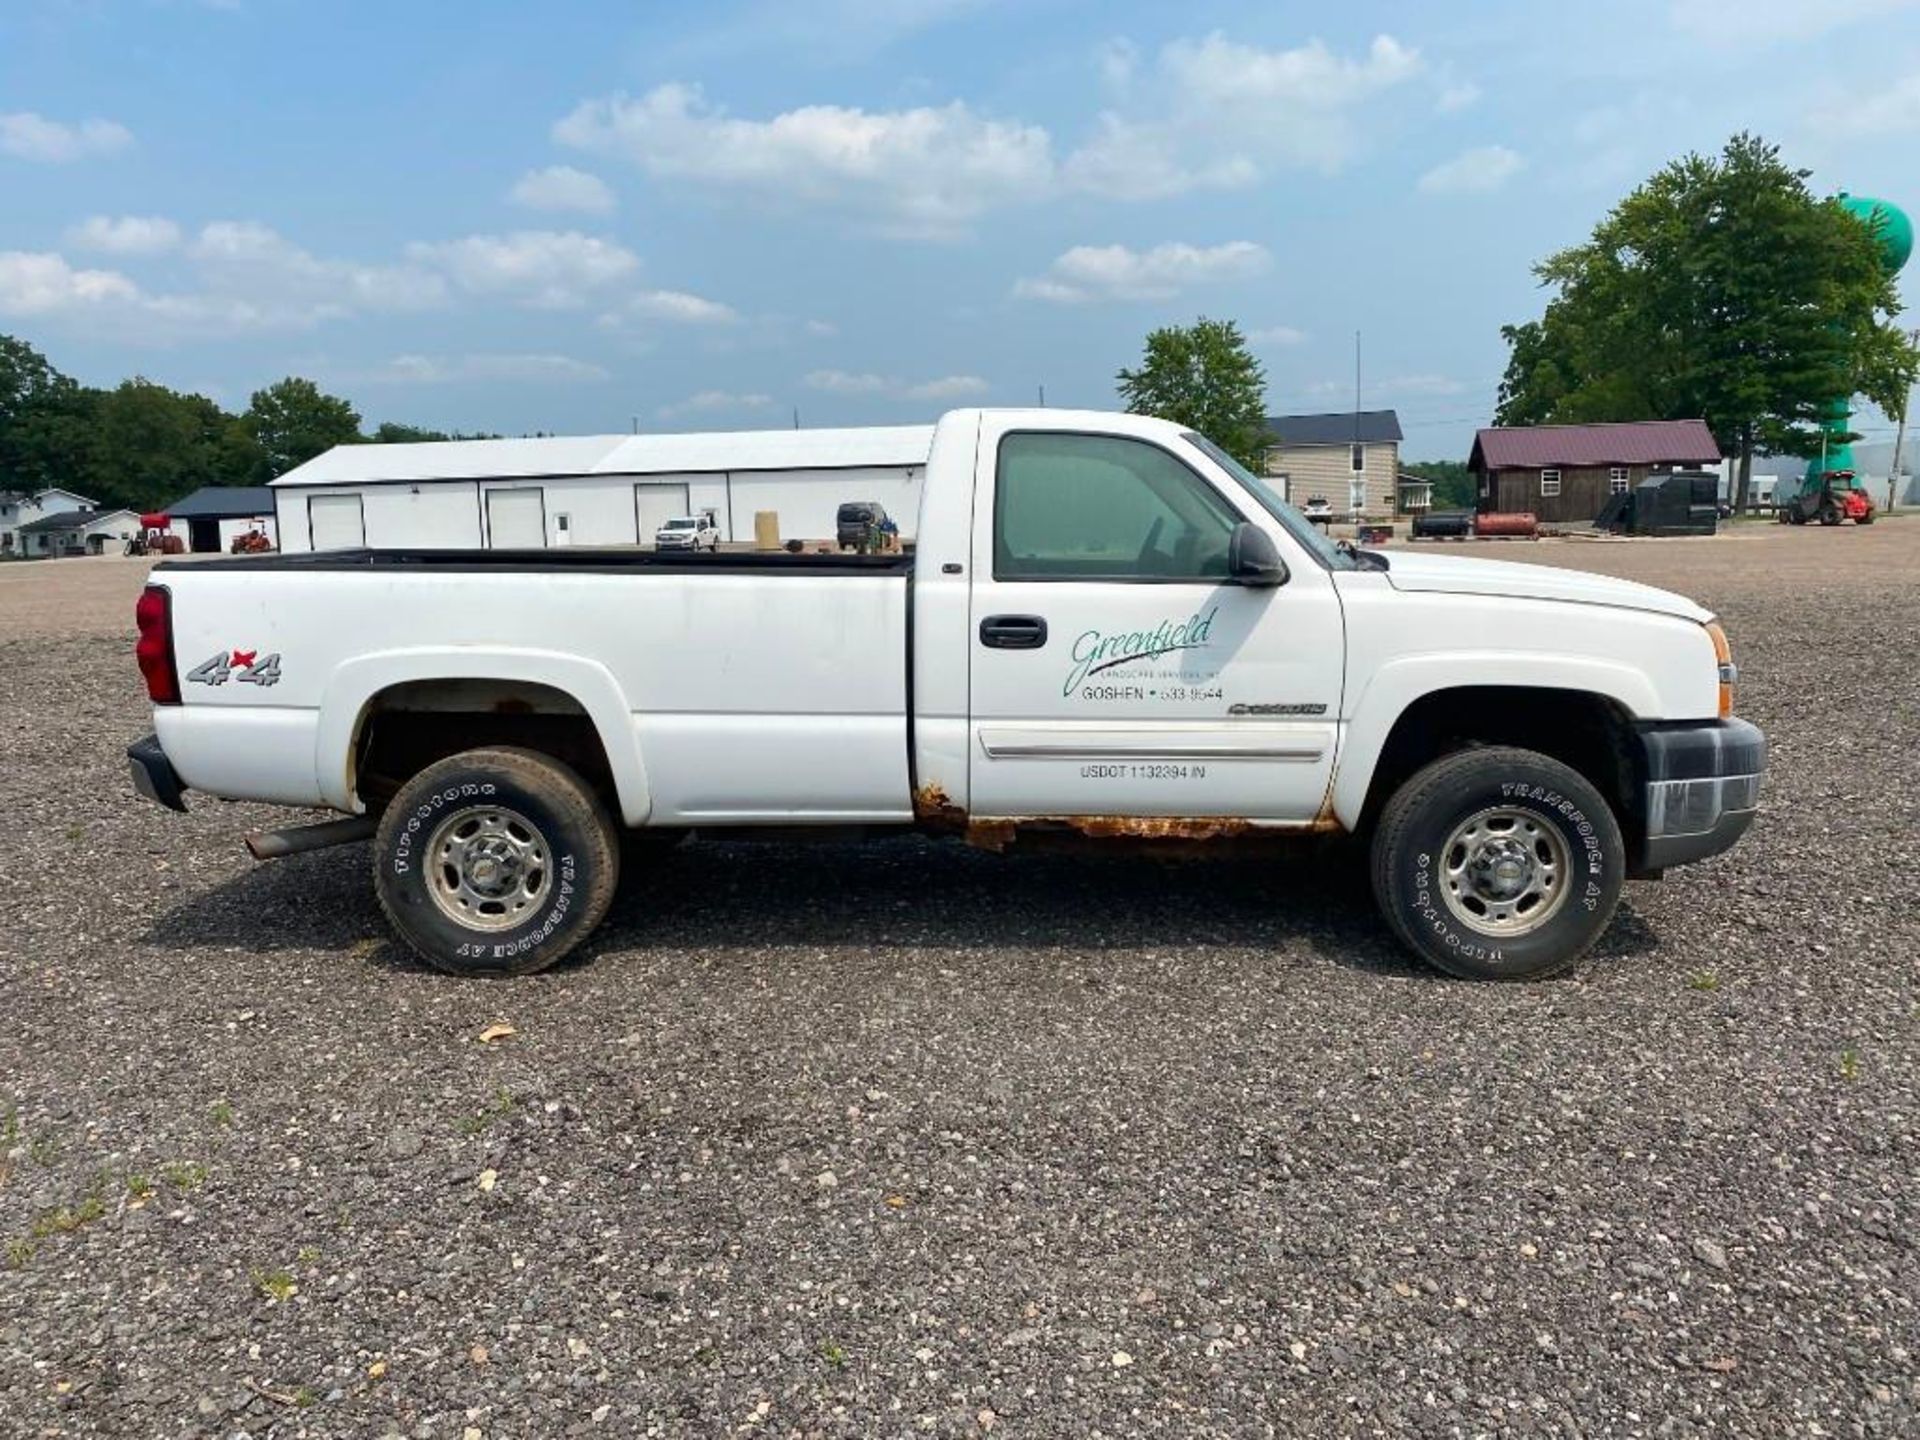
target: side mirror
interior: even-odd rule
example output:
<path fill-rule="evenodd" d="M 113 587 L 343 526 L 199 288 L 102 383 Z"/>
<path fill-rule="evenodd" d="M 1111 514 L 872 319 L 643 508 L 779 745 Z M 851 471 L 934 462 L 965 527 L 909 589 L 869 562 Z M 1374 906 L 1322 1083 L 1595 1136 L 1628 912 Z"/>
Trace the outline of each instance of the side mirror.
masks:
<path fill-rule="evenodd" d="M 1233 582 L 1250 587 L 1271 587 L 1283 584 L 1289 579 L 1289 572 L 1272 538 L 1263 530 L 1249 522 L 1240 522 L 1231 532 L 1227 554 L 1228 576 Z"/>

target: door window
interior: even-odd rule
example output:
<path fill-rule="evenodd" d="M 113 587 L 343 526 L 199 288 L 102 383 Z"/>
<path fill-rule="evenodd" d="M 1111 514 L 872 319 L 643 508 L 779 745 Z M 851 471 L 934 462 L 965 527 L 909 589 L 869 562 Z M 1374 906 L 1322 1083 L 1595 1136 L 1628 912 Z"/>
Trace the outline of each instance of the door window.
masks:
<path fill-rule="evenodd" d="M 1225 577 L 1229 536 L 1239 518 L 1210 486 L 1168 452 L 1143 441 L 1111 436 L 1032 432 L 1008 434 L 1000 443 L 995 501 L 994 576 L 999 581 L 1076 579 L 1187 580 Z"/>

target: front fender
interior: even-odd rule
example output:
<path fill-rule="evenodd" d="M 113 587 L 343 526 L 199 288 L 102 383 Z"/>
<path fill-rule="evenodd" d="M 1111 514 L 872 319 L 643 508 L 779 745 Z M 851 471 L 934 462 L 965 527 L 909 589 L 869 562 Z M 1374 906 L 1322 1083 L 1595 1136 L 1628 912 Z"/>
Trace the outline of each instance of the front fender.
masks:
<path fill-rule="evenodd" d="M 1399 657 L 1378 666 L 1355 701 L 1345 726 L 1332 791 L 1335 817 L 1349 830 L 1357 828 L 1380 755 L 1395 723 L 1410 705 L 1427 695 L 1451 688 L 1498 686 L 1576 691 L 1600 695 L 1618 704 L 1632 717 L 1652 717 L 1666 714 L 1666 705 L 1648 673 L 1629 664 L 1594 657 L 1546 655 L 1538 652 L 1454 651 Z"/>
<path fill-rule="evenodd" d="M 604 665 L 581 656 L 535 649 L 451 647 L 390 650 L 357 657 L 341 665 L 330 678 L 323 696 L 316 739 L 315 768 L 319 791 L 331 806 L 357 814 L 365 808 L 355 791 L 351 760 L 355 741 L 372 702 L 379 693 L 401 683 L 441 680 L 486 680 L 540 684 L 563 692 L 579 704 L 597 730 L 616 788 L 622 820 L 628 827 L 645 823 L 651 808 L 651 798 L 630 706 L 616 679 Z"/>

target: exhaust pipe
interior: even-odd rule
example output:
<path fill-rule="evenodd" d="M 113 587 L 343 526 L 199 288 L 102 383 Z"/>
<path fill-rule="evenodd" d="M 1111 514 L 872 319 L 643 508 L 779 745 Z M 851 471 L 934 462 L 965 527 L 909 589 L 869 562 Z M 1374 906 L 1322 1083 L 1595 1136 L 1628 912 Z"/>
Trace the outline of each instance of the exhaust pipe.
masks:
<path fill-rule="evenodd" d="M 373 838 L 379 819 L 372 815 L 359 815 L 321 823 L 248 833 L 245 837 L 246 846 L 257 860 L 270 860 Z"/>

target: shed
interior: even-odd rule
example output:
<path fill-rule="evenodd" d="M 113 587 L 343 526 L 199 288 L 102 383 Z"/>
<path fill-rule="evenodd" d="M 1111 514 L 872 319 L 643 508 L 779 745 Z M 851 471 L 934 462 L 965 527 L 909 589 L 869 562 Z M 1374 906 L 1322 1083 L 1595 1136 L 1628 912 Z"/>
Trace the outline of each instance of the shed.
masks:
<path fill-rule="evenodd" d="M 1653 474 L 1713 465 L 1722 458 L 1717 444 L 1703 419 L 1483 428 L 1477 432 L 1467 464 L 1478 480 L 1477 509 L 1482 513 L 1532 512 L 1547 523 L 1591 524 L 1613 495 L 1628 493 Z"/>
<path fill-rule="evenodd" d="M 205 486 L 164 508 L 175 528 L 185 527 L 188 550 L 195 552 L 226 552 L 235 536 L 257 528 L 265 532 L 270 542 L 275 540 L 275 494 L 270 487 Z"/>
<path fill-rule="evenodd" d="M 457 441 L 339 446 L 272 481 L 282 547 L 291 551 L 369 545 L 378 548 L 528 548 L 554 545 L 651 546 L 656 529 L 671 517 L 708 514 L 725 542 L 753 539 L 755 512 L 775 511 L 783 538 L 831 540 L 838 506 L 851 501 L 878 502 L 910 537 L 934 427 L 912 426 Z"/>

